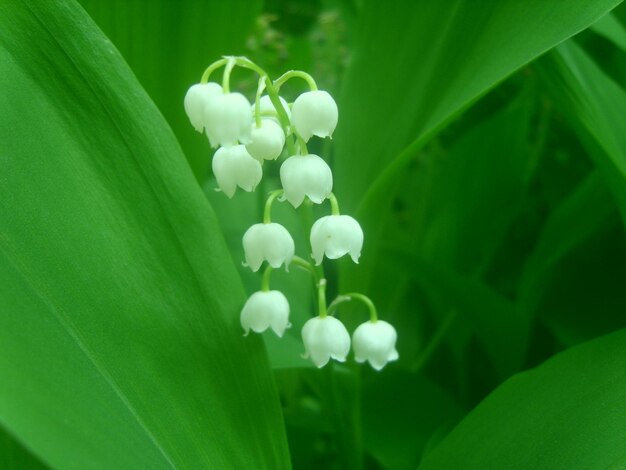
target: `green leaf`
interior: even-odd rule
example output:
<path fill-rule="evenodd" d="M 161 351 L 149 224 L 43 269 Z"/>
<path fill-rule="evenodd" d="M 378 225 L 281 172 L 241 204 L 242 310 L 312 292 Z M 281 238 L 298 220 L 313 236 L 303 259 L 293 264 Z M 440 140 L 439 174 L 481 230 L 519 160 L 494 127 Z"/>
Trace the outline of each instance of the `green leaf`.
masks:
<path fill-rule="evenodd" d="M 57 468 L 287 468 L 289 461 L 277 395 L 260 338 L 243 338 L 238 319 L 245 295 L 215 216 L 195 180 L 170 129 L 111 44 L 76 3 L 68 0 L 55 2 L 5 2 L 0 5 L 0 109 L 1 166 L 0 213 L 0 423 L 46 463 Z"/>
<path fill-rule="evenodd" d="M 626 389 L 626 329 L 560 353 L 537 368 L 513 377 L 492 393 L 455 428 L 423 461 L 420 470 L 462 468 L 466 470 L 492 468 L 520 469 L 591 468 L 620 468 L 626 461 L 626 451 L 623 444 L 626 439 L 626 401 L 623 394 Z"/>
<path fill-rule="evenodd" d="M 486 1 L 478 7 L 472 0 L 455 0 L 451 2 L 421 1 L 388 4 L 371 1 L 365 4 L 362 11 L 353 59 L 347 72 L 342 92 L 340 107 L 342 115 L 335 139 L 338 158 L 335 165 L 338 187 L 348 206 L 353 209 L 370 187 L 366 200 L 368 204 L 384 190 L 416 152 L 402 152 L 408 144 L 436 129 L 514 71 L 569 37 L 587 27 L 620 2 L 616 0 L 553 2 L 538 0 L 515 2 Z M 353 172 L 358 163 L 360 172 Z"/>
<path fill-rule="evenodd" d="M 591 26 L 591 30 L 609 40 L 622 50 L 626 52 L 626 29 L 612 13 L 609 13 Z"/>
<path fill-rule="evenodd" d="M 589 152 L 612 192 L 626 224 L 626 135 L 624 131 L 624 113 L 626 109 L 626 92 L 610 78 L 573 42 L 569 42 L 559 47 L 540 70 L 551 91 L 551 94 L 560 105 L 576 129 L 578 129 Z"/>
<path fill-rule="evenodd" d="M 33 454 L 4 429 L 0 426 L 0 469 L 5 470 L 31 470 L 48 469 Z"/>

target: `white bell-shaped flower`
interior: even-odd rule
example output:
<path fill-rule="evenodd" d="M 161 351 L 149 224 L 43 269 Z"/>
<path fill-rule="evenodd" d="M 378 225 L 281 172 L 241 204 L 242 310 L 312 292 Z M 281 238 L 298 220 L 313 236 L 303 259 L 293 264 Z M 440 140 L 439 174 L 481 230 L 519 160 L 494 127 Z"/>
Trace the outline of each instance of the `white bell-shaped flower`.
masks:
<path fill-rule="evenodd" d="M 319 219 L 312 225 L 310 236 L 310 241 L 312 249 L 312 256 L 318 266 L 322 263 L 324 255 L 330 259 L 337 259 L 349 253 L 354 262 L 358 263 L 362 248 L 364 239 L 364 235 L 359 223 L 352 217 L 345 215 L 330 215 Z"/>
<path fill-rule="evenodd" d="M 273 120 L 269 119 L 262 119 L 260 127 L 253 126 L 251 133 L 251 141 L 245 146 L 251 156 L 262 162 L 264 160 L 275 160 L 281 153 L 285 143 L 285 135 L 280 125 Z"/>
<path fill-rule="evenodd" d="M 262 177 L 262 168 L 260 163 L 249 154 L 244 145 L 237 145 L 232 147 L 221 147 L 215 153 L 212 163 L 212 169 L 217 181 L 220 190 L 224 192 L 231 199 L 235 193 L 237 186 L 249 192 L 254 191 Z"/>
<path fill-rule="evenodd" d="M 190 87 L 185 96 L 184 101 L 184 105 L 185 111 L 192 125 L 197 132 L 202 132 L 205 126 L 205 109 L 208 102 L 211 98 L 222 94 L 222 88 L 219 84 L 212 82 L 202 84 L 195 84 Z"/>
<path fill-rule="evenodd" d="M 355 360 L 360 363 L 368 361 L 374 369 L 380 370 L 389 362 L 397 360 L 399 356 L 395 347 L 397 338 L 397 334 L 395 328 L 390 324 L 380 319 L 375 321 L 368 321 L 358 326 L 354 332 L 352 338 Z"/>
<path fill-rule="evenodd" d="M 331 137 L 336 127 L 338 120 L 338 109 L 334 100 L 330 94 L 325 91 L 319 90 L 302 93 L 294 102 L 291 111 L 292 117 L 291 121 L 298 133 L 306 142 L 314 135 L 322 138 Z"/>
<path fill-rule="evenodd" d="M 275 332 L 277 336 L 282 337 L 286 328 L 290 327 L 289 318 L 289 314 L 290 310 L 288 300 L 282 292 L 275 290 L 269 291 L 260 291 L 256 292 L 249 297 L 242 310 L 240 320 L 246 336 L 251 330 L 257 333 L 261 333 L 270 327 Z"/>
<path fill-rule="evenodd" d="M 345 362 L 348 353 L 350 349 L 350 337 L 348 331 L 341 321 L 331 316 L 322 317 L 318 316 L 308 320 L 303 327 L 302 332 L 302 337 L 305 349 L 304 358 L 310 357 L 314 364 L 319 368 L 323 367 L 332 358 L 340 362 Z"/>
<path fill-rule="evenodd" d="M 277 223 L 260 223 L 252 226 L 246 231 L 243 237 L 243 244 L 246 261 L 245 265 L 249 267 L 255 272 L 260 268 L 265 259 L 273 268 L 278 268 L 284 263 L 287 268 L 293 258 L 295 250 L 295 245 L 292 237 L 285 227 Z"/>
<path fill-rule="evenodd" d="M 316 155 L 310 154 L 301 156 L 298 155 L 287 158 L 280 168 L 280 177 L 284 192 L 284 196 L 296 209 L 303 201 L 305 196 L 308 196 L 310 200 L 317 204 L 322 203 L 332 193 L 333 181 L 332 171 L 326 162 L 320 157 Z"/>
<path fill-rule="evenodd" d="M 212 147 L 223 146 L 227 147 L 235 145 L 239 141 L 244 144 L 249 143 L 252 123 L 252 114 L 248 100 L 241 93 L 226 93 L 214 96 L 208 100 L 204 109 L 204 118 L 205 126 L 208 138 Z"/>
<path fill-rule="evenodd" d="M 265 119 L 266 116 L 273 120 L 277 123 L 279 123 L 278 117 L 278 113 L 273 103 L 268 95 L 264 95 L 260 98 L 259 105 L 259 109 Z M 283 107 L 286 113 L 288 118 L 291 119 L 291 111 L 286 100 L 279 96 L 279 100 Z M 255 105 L 253 103 L 252 107 L 253 113 L 254 111 Z M 276 116 L 267 116 L 269 114 L 273 114 Z"/>

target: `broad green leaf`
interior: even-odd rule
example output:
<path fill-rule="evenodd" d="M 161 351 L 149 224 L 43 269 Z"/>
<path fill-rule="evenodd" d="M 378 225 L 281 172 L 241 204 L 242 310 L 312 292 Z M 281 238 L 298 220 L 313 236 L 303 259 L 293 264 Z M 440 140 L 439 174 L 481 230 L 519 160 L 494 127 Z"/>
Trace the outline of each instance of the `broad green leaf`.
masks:
<path fill-rule="evenodd" d="M 367 249 L 375 251 L 385 227 L 379 223 L 379 215 L 387 210 L 394 195 L 399 192 L 411 192 L 410 187 L 398 187 L 397 178 L 428 140 L 460 112 L 515 70 L 591 24 L 616 5 L 618 0 L 554 2 L 535 0 L 519 2 L 484 1 L 478 8 L 475 1 L 434 2 L 424 0 L 398 3 L 367 2 L 363 7 L 352 60 L 344 81 L 340 104 L 341 116 L 335 139 L 336 145 L 335 173 L 337 191 L 346 210 L 356 212 L 368 236 Z M 351 288 L 364 287 L 366 283 L 355 268 L 341 274 L 343 282 Z M 361 273 L 374 269 L 375 263 L 364 261 Z"/>
<path fill-rule="evenodd" d="M 591 30 L 609 40 L 622 50 L 626 52 L 626 29 L 612 13 L 609 13 L 591 26 Z"/>
<path fill-rule="evenodd" d="M 559 47 L 540 70 L 555 99 L 563 108 L 564 112 L 576 128 L 582 131 L 583 142 L 587 147 L 591 156 L 611 189 L 624 220 L 626 222 L 626 135 L 624 131 L 624 114 L 626 110 L 626 92 L 612 80 L 573 42 L 569 42 Z"/>
<path fill-rule="evenodd" d="M 202 180 L 209 167 L 210 153 L 205 136 L 200 136 L 192 127 L 180 104 L 188 88 L 194 83 L 198 82 L 205 67 L 222 56 L 243 54 L 245 41 L 261 8 L 262 0 L 209 1 L 193 0 L 180 1 L 164 0 L 79 0 L 82 5 L 120 52 L 174 131 L 197 177 Z M 241 78 L 237 71 L 233 78 Z"/>
<path fill-rule="evenodd" d="M 349 180 L 350 184 L 339 185 L 341 193 L 352 210 L 370 188 L 383 190 L 416 152 L 400 152 L 411 142 L 438 127 L 521 66 L 588 26 L 618 4 L 619 0 L 552 2 L 537 0 L 514 2 L 484 1 L 479 6 L 472 0 L 455 0 L 451 2 L 420 1 L 388 4 L 370 1 L 363 5 L 353 59 L 347 72 L 341 98 L 341 120 L 336 136 L 338 158 L 335 165 L 338 183 Z M 354 168 L 357 163 L 360 171 L 355 175 Z M 392 163 L 392 169 L 385 170 Z"/>
<path fill-rule="evenodd" d="M 514 376 L 491 394 L 458 425 L 423 461 L 420 470 L 443 469 L 545 469 L 621 468 L 626 462 L 626 426 L 626 330 L 622 330 L 560 353 L 537 368 Z"/>
<path fill-rule="evenodd" d="M 0 377 L 0 423 L 46 463 L 57 468 L 286 468 L 289 464 L 278 399 L 260 338 L 242 338 L 238 317 L 245 295 L 214 214 L 196 181 L 170 129 L 114 48 L 75 2 L 67 0 L 46 3 L 19 1 L 0 3 L 0 109 L 0 163 L 3 175 L 0 190 Z"/>
<path fill-rule="evenodd" d="M 0 426 L 0 469 L 5 470 L 42 470 L 48 468 L 44 465 L 26 448 L 4 429 Z"/>

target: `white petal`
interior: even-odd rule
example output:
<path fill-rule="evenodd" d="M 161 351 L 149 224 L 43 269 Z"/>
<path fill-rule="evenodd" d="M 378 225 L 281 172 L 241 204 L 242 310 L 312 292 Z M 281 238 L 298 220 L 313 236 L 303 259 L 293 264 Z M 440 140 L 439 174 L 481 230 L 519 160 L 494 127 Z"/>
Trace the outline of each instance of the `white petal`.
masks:
<path fill-rule="evenodd" d="M 230 150 L 222 147 L 215 152 L 212 162 L 212 169 L 217 181 L 218 187 L 230 198 L 232 198 L 235 192 L 237 184 L 234 172 L 232 168 L 232 162 L 229 156 Z"/>
<path fill-rule="evenodd" d="M 285 227 L 277 223 L 266 223 L 263 228 L 262 241 L 264 257 L 273 268 L 278 268 L 284 263 L 288 266 L 293 258 L 295 251 L 295 245 L 292 237 Z"/>
<path fill-rule="evenodd" d="M 285 143 L 285 136 L 283 130 L 275 121 L 268 119 L 263 119 L 259 128 L 254 124 L 251 132 L 250 143 L 245 146 L 251 156 L 260 161 L 267 160 L 272 160 L 278 158 L 282 151 Z"/>
<path fill-rule="evenodd" d="M 395 328 L 385 321 L 379 320 L 375 322 L 369 321 L 358 326 L 354 332 L 352 339 L 355 356 L 355 361 L 360 362 L 369 361 L 373 368 L 380 371 L 389 361 L 394 361 L 398 359 L 398 354 L 395 345 L 397 338 L 397 334 Z"/>
<path fill-rule="evenodd" d="M 271 101 L 270 97 L 267 95 L 263 95 L 260 100 L 260 109 L 261 113 L 265 115 L 269 113 L 273 113 L 274 115 L 278 116 L 277 110 Z M 286 113 L 290 121 L 291 119 L 291 111 L 286 100 L 279 96 L 280 103 L 281 103 Z M 278 118 L 271 118 L 277 123 L 279 123 Z M 254 103 L 251 108 L 254 112 Z"/>
<path fill-rule="evenodd" d="M 344 325 L 340 321 L 333 317 L 328 316 L 323 318 L 319 317 L 315 317 L 307 321 L 302 330 L 302 337 L 306 353 L 311 359 L 317 367 L 322 367 L 327 364 L 331 357 L 341 362 L 345 361 L 347 355 L 350 347 L 350 337 Z"/>
<path fill-rule="evenodd" d="M 283 186 L 285 198 L 296 208 L 303 202 L 305 195 L 315 203 L 320 204 L 329 196 L 332 191 L 333 184 L 332 171 L 325 161 L 317 155 L 309 154 L 309 155 L 289 157 L 282 165 L 280 171 L 281 184 Z"/>
<path fill-rule="evenodd" d="M 331 215 L 320 218 L 316 221 L 311 228 L 310 239 L 312 250 L 312 255 L 318 265 L 321 264 L 324 254 L 330 259 L 336 259 L 349 253 L 356 264 L 360 256 L 364 237 L 362 229 L 355 219 L 346 215 Z"/>
<path fill-rule="evenodd" d="M 279 337 L 282 337 L 285 330 L 289 325 L 288 319 L 289 315 L 289 305 L 285 296 L 279 291 L 259 291 L 251 295 L 244 306 L 241 313 L 241 324 L 246 333 L 251 329 L 258 333 L 264 331 L 270 326 Z"/>
<path fill-rule="evenodd" d="M 211 82 L 204 84 L 195 84 L 190 87 L 185 96 L 184 101 L 184 107 L 187 115 L 196 131 L 202 132 L 204 128 L 204 110 L 208 101 L 214 96 L 216 96 L 222 93 L 222 89 L 220 85 L 216 83 Z"/>
<path fill-rule="evenodd" d="M 216 144 L 228 147 L 234 145 L 239 141 L 245 143 L 249 142 L 252 122 L 252 114 L 248 100 L 241 93 L 225 93 L 227 94 L 217 95 L 207 102 L 204 111 L 204 118 L 207 135 L 212 145 Z"/>
<path fill-rule="evenodd" d="M 338 109 L 334 100 L 330 94 L 325 91 L 319 90 L 306 92 L 300 95 L 293 104 L 292 111 L 292 122 L 298 133 L 307 142 L 313 134 L 322 138 L 332 135 L 338 121 Z"/>
<path fill-rule="evenodd" d="M 263 247 L 261 243 L 261 237 L 264 224 L 253 224 L 245 233 L 243 237 L 243 244 L 246 263 L 250 268 L 254 272 L 258 271 L 263 262 L 264 258 Z"/>

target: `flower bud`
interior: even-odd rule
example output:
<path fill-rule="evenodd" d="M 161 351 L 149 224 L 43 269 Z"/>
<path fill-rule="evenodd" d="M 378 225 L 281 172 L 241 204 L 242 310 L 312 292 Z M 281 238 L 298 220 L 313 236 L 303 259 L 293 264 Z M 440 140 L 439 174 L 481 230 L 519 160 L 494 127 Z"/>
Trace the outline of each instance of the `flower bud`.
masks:
<path fill-rule="evenodd" d="M 305 195 L 315 203 L 320 204 L 332 193 L 333 182 L 332 171 L 326 162 L 320 157 L 316 155 L 311 154 L 302 156 L 292 156 L 285 160 L 280 169 L 280 177 L 284 192 L 284 197 L 296 208 L 303 202 Z"/>
<path fill-rule="evenodd" d="M 332 358 L 340 362 L 345 362 L 348 353 L 350 348 L 350 337 L 345 327 L 342 322 L 332 316 L 320 317 L 319 316 L 310 319 L 306 322 L 302 330 L 302 337 L 305 349 L 304 358 L 310 357 L 314 364 L 319 368 L 323 367 Z"/>
<path fill-rule="evenodd" d="M 279 267 L 284 263 L 287 267 L 293 258 L 295 250 L 294 242 L 288 231 L 281 225 L 277 223 L 260 223 L 252 226 L 247 230 L 243 237 L 243 244 L 246 261 L 245 265 L 250 267 L 252 271 L 257 272 L 265 259 L 274 269 Z"/>
<path fill-rule="evenodd" d="M 310 239 L 312 250 L 312 255 L 317 265 L 321 265 L 324 254 L 330 259 L 337 259 L 349 253 L 354 262 L 358 263 L 364 239 L 364 234 L 358 222 L 352 217 L 345 215 L 331 215 L 320 218 L 316 221 L 311 228 Z"/>
<path fill-rule="evenodd" d="M 282 292 L 275 290 L 269 291 L 258 291 L 251 295 L 246 302 L 241 312 L 240 320 L 246 336 L 251 330 L 257 333 L 261 333 L 270 327 L 275 332 L 277 336 L 282 337 L 286 328 L 291 327 L 288 320 L 290 311 L 288 300 Z"/>
<path fill-rule="evenodd" d="M 204 84 L 195 84 L 190 87 L 185 96 L 184 101 L 184 105 L 185 111 L 192 125 L 197 132 L 202 132 L 205 126 L 205 117 L 204 113 L 206 105 L 211 98 L 222 94 L 222 88 L 219 84 L 212 82 Z"/>
<path fill-rule="evenodd" d="M 249 142 L 252 123 L 252 114 L 248 100 L 241 93 L 227 93 L 214 96 L 205 103 L 204 114 L 206 132 L 212 147 L 222 146 L 226 147 L 236 145 L 238 141 L 245 144 Z"/>
<path fill-rule="evenodd" d="M 259 105 L 259 109 L 265 119 L 267 114 L 273 113 L 277 117 L 267 117 L 273 120 L 277 123 L 279 123 L 278 116 L 278 112 L 275 107 L 268 95 L 264 95 L 260 98 Z M 288 118 L 291 119 L 291 111 L 288 104 L 285 99 L 279 96 L 279 100 L 283 107 L 286 113 Z M 254 113 L 255 106 L 253 103 L 252 108 Z"/>
<path fill-rule="evenodd" d="M 262 119 L 260 127 L 253 126 L 251 133 L 251 142 L 245 146 L 251 156 L 260 161 L 267 160 L 275 160 L 281 153 L 285 143 L 285 136 L 283 131 L 279 124 L 270 119 Z"/>
<path fill-rule="evenodd" d="M 354 332 L 352 337 L 355 360 L 360 363 L 368 361 L 374 369 L 380 370 L 389 362 L 397 360 L 399 356 L 395 346 L 397 338 L 397 334 L 395 328 L 387 322 L 381 320 L 365 322 L 358 326 Z"/>
<path fill-rule="evenodd" d="M 322 138 L 331 137 L 336 127 L 338 120 L 338 109 L 334 100 L 330 94 L 325 91 L 317 90 L 303 93 L 295 100 L 292 109 L 292 123 L 298 133 L 306 142 L 314 135 Z"/>
<path fill-rule="evenodd" d="M 250 192 L 254 190 L 262 178 L 262 168 L 260 163 L 249 155 L 246 149 L 243 145 L 237 145 L 232 147 L 221 147 L 215 153 L 212 163 L 212 168 L 220 190 L 224 192 L 230 198 L 232 198 L 238 186 L 244 190 Z"/>

